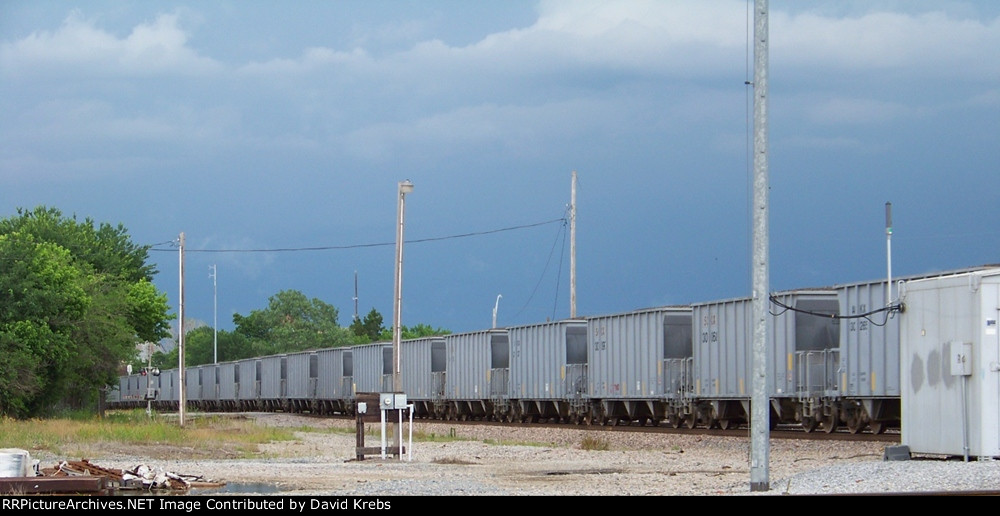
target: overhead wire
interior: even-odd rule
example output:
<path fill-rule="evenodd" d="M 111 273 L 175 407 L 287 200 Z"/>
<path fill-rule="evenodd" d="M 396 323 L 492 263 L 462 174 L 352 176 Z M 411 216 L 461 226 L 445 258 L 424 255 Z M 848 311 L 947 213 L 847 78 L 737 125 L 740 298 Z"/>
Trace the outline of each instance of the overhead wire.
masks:
<path fill-rule="evenodd" d="M 905 308 L 902 303 L 896 303 L 888 305 L 884 307 L 858 314 L 844 315 L 810 311 L 790 306 L 779 301 L 777 297 L 773 294 L 769 296 L 770 302 L 783 309 L 778 312 L 769 311 L 770 315 L 777 316 L 789 311 L 835 320 L 864 318 L 876 326 L 882 326 L 886 325 L 896 312 L 903 312 Z M 884 312 L 885 316 L 881 322 L 874 320 L 871 316 Z"/>
<path fill-rule="evenodd" d="M 565 240 L 565 231 L 567 223 L 567 219 L 562 218 L 563 223 L 560 227 L 560 229 L 556 236 L 542 272 L 539 279 L 525 303 L 512 317 L 512 319 L 517 319 L 527 308 L 536 293 L 544 278 L 548 268 L 557 243 L 558 243 L 560 234 L 563 234 L 563 240 Z"/>
<path fill-rule="evenodd" d="M 365 248 L 388 246 L 394 246 L 395 242 L 375 243 L 305 247 L 285 248 L 230 249 L 188 249 L 184 252 L 193 253 L 253 253 L 276 252 L 292 252 L 338 250 Z M 437 237 L 419 239 L 405 240 L 404 242 L 408 244 L 429 242 L 471 237 L 530 228 L 560 222 L 565 223 L 566 219 L 562 217 L 557 219 L 534 223 L 489 230 Z M 159 249 L 154 247 L 171 243 L 176 243 L 176 241 L 168 241 L 151 246 L 151 251 L 173 251 L 173 249 Z"/>

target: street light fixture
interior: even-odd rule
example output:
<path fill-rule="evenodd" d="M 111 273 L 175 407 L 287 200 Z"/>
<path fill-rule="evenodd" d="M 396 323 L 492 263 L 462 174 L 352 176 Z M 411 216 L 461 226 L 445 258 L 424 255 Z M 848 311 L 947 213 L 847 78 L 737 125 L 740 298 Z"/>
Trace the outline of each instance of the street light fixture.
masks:
<path fill-rule="evenodd" d="M 492 327 L 495 328 L 497 327 L 497 316 L 499 300 L 502 298 L 502 294 L 498 294 L 492 314 Z"/>

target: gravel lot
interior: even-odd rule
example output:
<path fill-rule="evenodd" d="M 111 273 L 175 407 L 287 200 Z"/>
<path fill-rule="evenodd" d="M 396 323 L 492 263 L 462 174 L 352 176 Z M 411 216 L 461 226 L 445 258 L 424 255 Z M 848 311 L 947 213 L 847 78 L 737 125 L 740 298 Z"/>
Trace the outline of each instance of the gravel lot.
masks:
<path fill-rule="evenodd" d="M 940 491 L 994 490 L 1000 488 L 1000 461 L 969 461 L 935 458 L 904 461 L 883 461 L 885 443 L 772 439 L 770 443 L 769 491 L 750 492 L 750 446 L 748 438 L 622 433 L 599 427 L 572 427 L 557 429 L 457 425 L 444 422 L 415 421 L 414 432 L 455 436 L 461 439 L 445 442 L 413 442 L 410 457 L 401 460 L 377 456 L 355 461 L 355 435 L 325 432 L 299 432 L 297 441 L 263 445 L 266 458 L 247 460 L 221 459 L 184 459 L 156 460 L 109 451 L 89 458 L 96 465 L 129 470 L 141 464 L 171 472 L 227 482 L 228 493 L 327 496 L 662 496 L 921 493 Z M 258 414 L 258 424 L 316 428 L 353 427 L 352 421 L 306 417 L 288 414 Z M 377 433 L 366 438 L 366 446 L 380 446 L 379 425 L 368 425 Z M 582 449 L 585 439 L 607 444 L 608 450 Z M 194 489 L 191 494 L 214 494 L 220 491 Z"/>

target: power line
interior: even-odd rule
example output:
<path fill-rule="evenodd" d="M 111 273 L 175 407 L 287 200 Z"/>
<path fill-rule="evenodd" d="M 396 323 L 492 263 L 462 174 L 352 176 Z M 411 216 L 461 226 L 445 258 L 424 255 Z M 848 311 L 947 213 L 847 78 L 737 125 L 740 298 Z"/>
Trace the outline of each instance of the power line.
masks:
<path fill-rule="evenodd" d="M 769 312 L 772 316 L 777 316 L 787 311 L 791 311 L 823 318 L 838 320 L 843 319 L 852 319 L 863 318 L 877 326 L 884 326 L 896 311 L 901 313 L 905 308 L 903 304 L 899 303 L 868 311 L 864 313 L 849 315 L 832 314 L 801 309 L 787 305 L 778 300 L 776 296 L 772 294 L 770 297 L 770 301 L 782 309 L 779 313 Z M 880 313 L 884 314 L 883 320 L 880 322 L 872 318 L 872 316 Z"/>
<path fill-rule="evenodd" d="M 353 249 L 390 246 L 394 246 L 395 242 L 359 244 L 334 246 L 323 246 L 288 248 L 233 249 L 186 249 L 187 253 L 250 253 L 273 252 L 293 252 Z M 404 243 L 421 243 L 471 237 L 530 228 L 560 222 L 565 223 L 566 218 L 561 218 L 535 223 L 508 227 L 497 229 L 453 235 L 420 239 L 408 240 Z M 150 251 L 157 251 L 174 252 L 174 249 L 163 249 L 151 248 Z M 168 241 L 157 245 L 172 243 Z"/>

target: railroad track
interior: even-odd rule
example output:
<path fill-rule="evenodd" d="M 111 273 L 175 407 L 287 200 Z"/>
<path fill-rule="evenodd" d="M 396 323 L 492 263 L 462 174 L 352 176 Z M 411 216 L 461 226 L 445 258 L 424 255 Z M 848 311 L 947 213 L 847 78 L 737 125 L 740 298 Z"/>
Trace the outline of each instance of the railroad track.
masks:
<path fill-rule="evenodd" d="M 632 425 L 577 425 L 565 423 L 503 423 L 494 421 L 474 420 L 449 420 L 416 418 L 413 423 L 417 425 L 423 422 L 450 425 L 455 427 L 479 425 L 487 425 L 514 428 L 565 429 L 588 430 L 598 432 L 622 432 L 655 433 L 667 435 L 694 435 L 736 437 L 749 437 L 750 427 L 746 425 L 726 429 L 697 427 L 693 429 L 685 428 L 675 428 L 661 424 L 657 426 L 630 424 Z M 775 439 L 788 439 L 822 441 L 828 440 L 840 441 L 900 443 L 901 437 L 899 429 L 891 428 L 880 434 L 868 432 L 852 433 L 845 429 L 829 433 L 823 432 L 805 432 L 796 425 L 778 425 L 778 427 L 770 431 L 770 438 Z M 352 416 L 297 413 L 295 414 L 307 417 L 354 420 Z"/>

